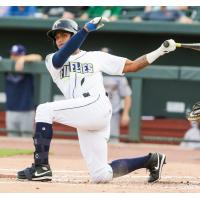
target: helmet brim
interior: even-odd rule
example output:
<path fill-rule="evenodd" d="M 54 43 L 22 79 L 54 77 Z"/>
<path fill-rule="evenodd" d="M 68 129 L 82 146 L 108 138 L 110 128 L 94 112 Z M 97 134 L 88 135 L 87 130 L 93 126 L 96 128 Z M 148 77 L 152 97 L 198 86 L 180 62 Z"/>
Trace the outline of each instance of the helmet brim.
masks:
<path fill-rule="evenodd" d="M 67 32 L 73 34 L 77 33 L 77 31 L 74 31 L 74 32 L 70 30 L 65 28 L 66 29 L 62 28 L 64 29 L 59 28 L 58 29 L 50 30 L 47 32 L 47 36 L 52 39 L 55 40 L 55 35 L 57 31 L 62 31 Z"/>

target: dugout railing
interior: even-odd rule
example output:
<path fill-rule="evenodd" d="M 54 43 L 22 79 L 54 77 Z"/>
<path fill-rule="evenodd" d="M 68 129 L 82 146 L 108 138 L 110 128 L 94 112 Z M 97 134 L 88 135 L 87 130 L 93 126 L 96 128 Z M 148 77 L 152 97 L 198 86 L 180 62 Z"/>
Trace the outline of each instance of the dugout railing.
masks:
<path fill-rule="evenodd" d="M 172 139 L 183 134 L 183 132 L 190 126 L 185 118 L 186 111 L 191 108 L 192 104 L 200 100 L 199 87 L 200 89 L 199 72 L 199 52 L 185 49 L 178 49 L 174 52 L 166 55 L 159 59 L 151 67 L 137 73 L 127 75 L 129 82 L 133 88 L 133 104 L 131 112 L 133 121 L 130 123 L 129 134 L 121 135 L 130 140 L 139 141 L 146 139 L 149 140 L 159 138 L 161 134 L 163 138 L 167 136 L 166 132 L 170 132 Z M 165 40 L 171 38 L 178 42 L 186 42 L 188 43 L 200 41 L 200 27 L 198 21 L 192 24 L 183 24 L 171 22 L 155 22 L 151 21 L 138 23 L 134 23 L 130 20 L 123 19 L 115 22 L 106 23 L 102 30 L 89 34 L 87 39 L 83 44 L 81 48 L 87 50 L 98 50 L 104 46 L 112 48 L 115 55 L 123 56 L 132 59 L 147 53 L 157 48 Z M 0 55 L 4 58 L 8 58 L 10 46 L 16 43 L 20 43 L 26 46 L 29 53 L 36 52 L 41 54 L 44 59 L 46 55 L 54 50 L 51 40 L 47 40 L 46 33 L 51 27 L 56 18 L 50 18 L 46 19 L 25 17 L 0 17 L 1 42 Z M 58 93 L 57 87 L 52 83 L 50 78 L 43 63 L 37 63 L 37 67 L 27 64 L 31 67 L 26 66 L 25 71 L 34 73 L 35 77 L 36 92 L 35 99 L 36 104 L 51 100 L 53 100 L 53 95 Z M 4 90 L 3 74 L 5 70 L 14 69 L 14 64 L 8 65 L 4 59 L 0 68 L 0 91 Z M 177 103 L 181 103 L 185 105 L 184 109 L 180 112 L 169 112 L 166 107 L 167 102 Z M 152 116 L 156 119 L 151 122 L 147 120 L 140 120 L 144 116 Z M 140 131 L 144 129 L 150 129 L 147 136 Z M 84 25 L 86 21 L 77 20 L 80 26 Z M 0 110 L 4 110 L 3 103 L 0 103 Z M 172 125 L 176 130 L 166 129 Z M 170 119 L 174 119 L 178 122 L 176 124 Z M 160 135 L 152 135 L 157 131 Z M 156 126 L 161 129 L 155 129 Z"/>
<path fill-rule="evenodd" d="M 176 83 L 183 82 L 186 84 L 189 82 L 200 83 L 200 68 L 196 67 L 178 66 L 166 66 L 152 65 L 143 70 L 136 73 L 130 73 L 126 75 L 131 85 L 133 91 L 132 95 L 133 101 L 133 105 L 131 108 L 131 121 L 129 125 L 128 134 L 119 136 L 123 139 L 126 139 L 126 141 L 130 141 L 139 142 L 142 140 L 151 141 L 182 141 L 182 138 L 178 138 L 172 135 L 171 137 L 159 136 L 141 136 L 141 121 L 143 113 L 143 109 L 145 102 L 145 84 L 149 85 L 150 81 L 156 81 L 158 85 L 160 81 L 167 81 L 170 85 L 170 82 L 176 81 Z M 42 62 L 26 63 L 23 73 L 31 73 L 37 76 L 37 82 L 35 90 L 37 98 L 35 103 L 38 104 L 53 100 L 54 93 L 53 88 L 54 83 L 52 81 L 43 61 Z M 8 59 L 4 59 L 0 61 L 0 82 L 3 83 L 3 77 L 5 73 L 10 72 L 14 72 L 14 62 Z M 179 91 L 170 91 L 170 87 L 168 92 L 165 87 L 165 93 L 169 92 L 172 96 L 176 97 L 176 95 L 180 101 Z M 73 136 L 74 134 L 73 132 L 69 132 L 57 131 L 57 134 Z M 189 102 L 198 100 L 200 95 L 197 93 L 195 100 L 189 96 L 187 98 Z M 4 102 L 1 102 L 0 106 L 2 111 L 5 111 L 4 106 Z M 9 131 L 2 127 L 1 127 L 0 131 Z M 3 94 L 4 90 L 1 86 L 0 92 Z M 152 91 L 147 91 L 154 94 L 154 88 L 151 88 Z M 185 94 L 189 93 L 190 91 L 186 88 Z M 159 100 L 155 104 L 159 104 Z M 151 96 L 148 97 L 151 99 Z M 192 90 L 192 88 L 189 89 Z"/>

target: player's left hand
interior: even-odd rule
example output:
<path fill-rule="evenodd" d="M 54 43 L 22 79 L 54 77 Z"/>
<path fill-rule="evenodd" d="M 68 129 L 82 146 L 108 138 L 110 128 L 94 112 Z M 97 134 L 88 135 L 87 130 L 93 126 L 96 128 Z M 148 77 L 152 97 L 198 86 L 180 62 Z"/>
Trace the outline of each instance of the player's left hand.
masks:
<path fill-rule="evenodd" d="M 166 47 L 164 44 L 164 42 L 159 49 L 162 55 L 163 55 L 170 52 L 174 51 L 176 48 L 176 43 L 173 39 L 169 39 L 169 40 L 164 41 L 169 43 L 168 44 Z"/>
<path fill-rule="evenodd" d="M 103 21 L 104 22 L 108 22 L 109 20 L 107 18 L 103 17 L 95 17 L 95 18 L 85 24 L 83 28 L 88 32 L 94 31 L 99 29 L 103 27 L 104 25 Z"/>

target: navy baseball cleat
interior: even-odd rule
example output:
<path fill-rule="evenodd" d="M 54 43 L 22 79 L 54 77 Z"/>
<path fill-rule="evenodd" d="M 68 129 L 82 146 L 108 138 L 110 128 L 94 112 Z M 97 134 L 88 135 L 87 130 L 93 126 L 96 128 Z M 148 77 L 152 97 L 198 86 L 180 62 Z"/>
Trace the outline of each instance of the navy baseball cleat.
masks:
<path fill-rule="evenodd" d="M 20 180 L 38 181 L 51 181 L 52 179 L 52 172 L 49 165 L 41 164 L 43 165 L 39 165 L 31 164 L 33 165 L 29 168 L 24 169 L 24 170 L 18 172 L 17 174 L 17 178 Z"/>
<path fill-rule="evenodd" d="M 150 153 L 150 157 L 146 165 L 146 167 L 150 172 L 150 174 L 148 180 L 149 183 L 154 183 L 158 181 L 161 177 L 162 168 L 165 163 L 166 165 L 166 155 L 159 153 Z"/>

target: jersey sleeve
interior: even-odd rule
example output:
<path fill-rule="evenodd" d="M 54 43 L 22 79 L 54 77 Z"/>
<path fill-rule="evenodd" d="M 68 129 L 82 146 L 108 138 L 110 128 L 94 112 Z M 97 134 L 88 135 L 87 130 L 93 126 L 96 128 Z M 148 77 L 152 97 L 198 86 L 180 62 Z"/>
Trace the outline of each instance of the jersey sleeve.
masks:
<path fill-rule="evenodd" d="M 59 76 L 59 70 L 58 70 L 55 68 L 53 66 L 52 60 L 54 53 L 47 55 L 45 59 L 45 62 L 47 69 L 49 72 L 54 82 L 55 82 L 55 81 Z"/>
<path fill-rule="evenodd" d="M 99 52 L 98 55 L 98 57 L 100 65 L 100 71 L 101 71 L 108 74 L 113 75 L 124 75 L 123 73 L 124 65 L 125 67 L 126 58 L 113 55 L 103 52 Z"/>

